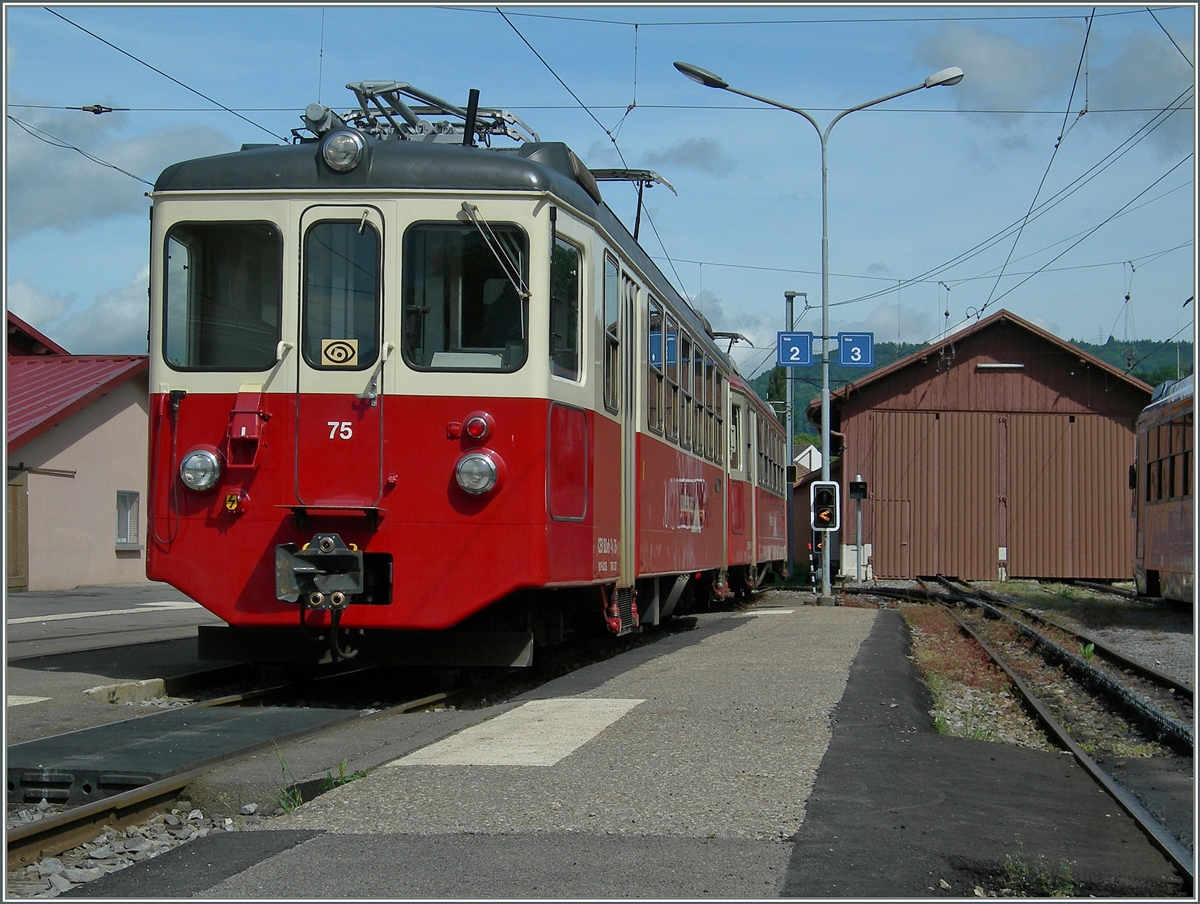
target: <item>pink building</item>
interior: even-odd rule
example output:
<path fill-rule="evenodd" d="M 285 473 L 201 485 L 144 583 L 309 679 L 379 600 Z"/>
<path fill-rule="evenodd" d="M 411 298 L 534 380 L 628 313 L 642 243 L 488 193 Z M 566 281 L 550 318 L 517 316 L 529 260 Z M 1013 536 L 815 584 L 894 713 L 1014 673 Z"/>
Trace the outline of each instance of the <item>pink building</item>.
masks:
<path fill-rule="evenodd" d="M 94 584 L 145 582 L 145 502 L 148 408 L 147 357 L 143 355 L 72 355 L 10 312 L 7 316 L 7 383 L 6 387 L 7 497 L 5 530 L 8 590 L 54 590 Z"/>

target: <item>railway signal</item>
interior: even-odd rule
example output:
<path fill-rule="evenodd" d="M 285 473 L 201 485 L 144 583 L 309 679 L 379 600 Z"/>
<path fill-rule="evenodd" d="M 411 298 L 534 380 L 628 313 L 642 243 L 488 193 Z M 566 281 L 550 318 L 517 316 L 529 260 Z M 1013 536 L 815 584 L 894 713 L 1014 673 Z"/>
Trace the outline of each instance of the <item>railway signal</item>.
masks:
<path fill-rule="evenodd" d="M 811 526 L 814 531 L 837 531 L 840 526 L 840 488 L 838 483 L 834 481 L 814 481 L 810 486 L 810 498 Z"/>

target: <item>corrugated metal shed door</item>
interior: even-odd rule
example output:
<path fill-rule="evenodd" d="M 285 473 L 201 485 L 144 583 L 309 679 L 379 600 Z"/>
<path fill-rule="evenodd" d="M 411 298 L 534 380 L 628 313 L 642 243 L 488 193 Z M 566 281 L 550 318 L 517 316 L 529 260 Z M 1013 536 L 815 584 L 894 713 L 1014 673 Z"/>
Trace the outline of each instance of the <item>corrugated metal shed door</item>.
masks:
<path fill-rule="evenodd" d="M 1008 459 L 1010 470 L 1010 574 L 1015 577 L 1055 577 L 1075 575 L 1072 561 L 1073 537 L 1075 531 L 1073 506 L 1069 497 L 1073 454 L 1072 417 L 1055 415 L 1010 415 L 1008 422 Z"/>
<path fill-rule="evenodd" d="M 917 574 L 936 574 L 936 534 L 932 529 L 937 521 L 937 500 L 936 485 L 929 464 L 937 455 L 937 421 L 934 414 L 921 412 L 874 411 L 873 416 L 873 441 L 875 449 L 873 563 L 876 576 L 880 578 L 910 578 Z"/>
<path fill-rule="evenodd" d="M 878 500 L 874 501 L 876 539 L 873 549 L 873 559 L 876 576 L 884 578 L 908 577 L 914 574 L 911 565 L 911 503 L 907 500 Z"/>
<path fill-rule="evenodd" d="M 994 580 L 997 576 L 997 554 L 1002 527 L 1000 448 L 1003 427 L 995 414 L 975 412 L 938 412 L 874 411 L 873 436 L 875 450 L 873 560 L 876 575 L 881 578 L 910 578 L 916 575 L 948 574 L 970 580 Z"/>
<path fill-rule="evenodd" d="M 940 498 L 938 529 L 939 567 L 935 573 L 971 580 L 995 580 L 997 576 L 997 557 L 999 544 L 1001 511 L 999 503 L 1001 481 L 999 447 L 1001 436 L 997 417 L 994 413 L 974 412 L 946 412 L 939 419 L 939 458 L 936 463 Z"/>
<path fill-rule="evenodd" d="M 1114 487 L 1121 488 L 1134 451 L 1129 428 L 1111 419 L 1097 416 L 1037 415 L 1010 415 L 1008 442 L 1010 477 L 1010 574 L 1015 577 L 1129 579 L 1133 532 L 1130 518 L 1113 518 L 1110 511 Z"/>

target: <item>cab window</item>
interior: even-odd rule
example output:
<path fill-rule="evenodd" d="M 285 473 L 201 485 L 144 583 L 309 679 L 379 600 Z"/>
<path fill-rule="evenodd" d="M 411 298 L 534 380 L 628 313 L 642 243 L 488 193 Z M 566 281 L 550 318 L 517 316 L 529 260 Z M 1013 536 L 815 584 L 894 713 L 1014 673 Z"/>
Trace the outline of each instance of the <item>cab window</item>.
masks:
<path fill-rule="evenodd" d="M 282 301 L 283 244 L 281 231 L 274 224 L 257 222 L 176 223 L 169 231 L 165 243 L 163 302 L 164 357 L 167 364 L 179 370 L 264 371 L 275 365 Z"/>
<path fill-rule="evenodd" d="M 434 224 L 410 226 L 404 238 L 403 295 L 405 328 L 403 354 L 408 365 L 420 370 L 454 370 L 515 371 L 524 364 L 528 351 L 528 305 L 520 286 L 514 283 L 513 272 L 519 274 L 521 286 L 528 283 L 528 245 L 526 235 L 518 226 L 488 223 L 492 240 L 487 240 L 474 224 Z"/>
<path fill-rule="evenodd" d="M 363 369 L 373 365 L 378 356 L 380 307 L 380 237 L 374 226 L 361 220 L 320 221 L 307 230 L 304 242 L 304 265 L 302 346 L 304 359 L 311 367 L 323 369 Z"/>

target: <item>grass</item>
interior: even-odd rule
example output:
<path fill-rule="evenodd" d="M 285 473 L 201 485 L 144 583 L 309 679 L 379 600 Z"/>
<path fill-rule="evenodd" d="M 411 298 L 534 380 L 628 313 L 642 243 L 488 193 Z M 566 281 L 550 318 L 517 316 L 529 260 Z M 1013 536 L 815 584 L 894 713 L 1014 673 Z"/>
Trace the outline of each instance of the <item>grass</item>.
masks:
<path fill-rule="evenodd" d="M 1074 896 L 1078 889 L 1072 874 L 1072 863 L 1065 860 L 1060 861 L 1057 873 L 1052 872 L 1045 857 L 1039 854 L 1035 861 L 1027 858 L 1024 851 L 1023 843 L 1017 838 L 1017 853 L 1006 855 L 1004 867 L 1004 880 L 1006 888 L 1017 896 L 1050 897 L 1067 897 Z"/>
<path fill-rule="evenodd" d="M 901 611 L 913 632 L 914 658 L 926 676 L 934 675 L 943 680 L 991 692 L 1000 692 L 1008 686 L 1008 679 L 979 646 L 963 634 L 951 613 L 941 604 L 915 604 L 901 607 Z"/>
<path fill-rule="evenodd" d="M 281 768 L 283 783 L 278 785 L 277 803 L 284 813 L 290 813 L 299 807 L 304 802 L 302 793 L 283 758 L 278 746 L 273 744 L 274 752 Z"/>
<path fill-rule="evenodd" d="M 329 772 L 327 772 L 321 788 L 322 793 L 363 777 L 367 774 L 364 771 L 358 770 L 348 775 L 346 774 L 347 760 L 343 760 L 338 765 L 338 775 L 336 778 Z"/>
<path fill-rule="evenodd" d="M 1008 688 L 1009 680 L 980 647 L 964 635 L 950 611 L 940 604 L 912 604 L 900 606 L 900 610 L 910 627 L 913 640 L 913 658 L 923 675 L 933 701 L 934 729 L 942 734 L 989 741 L 997 740 L 992 728 L 992 716 L 982 695 L 999 694 Z M 961 704 L 964 697 L 970 697 L 970 703 Z"/>

